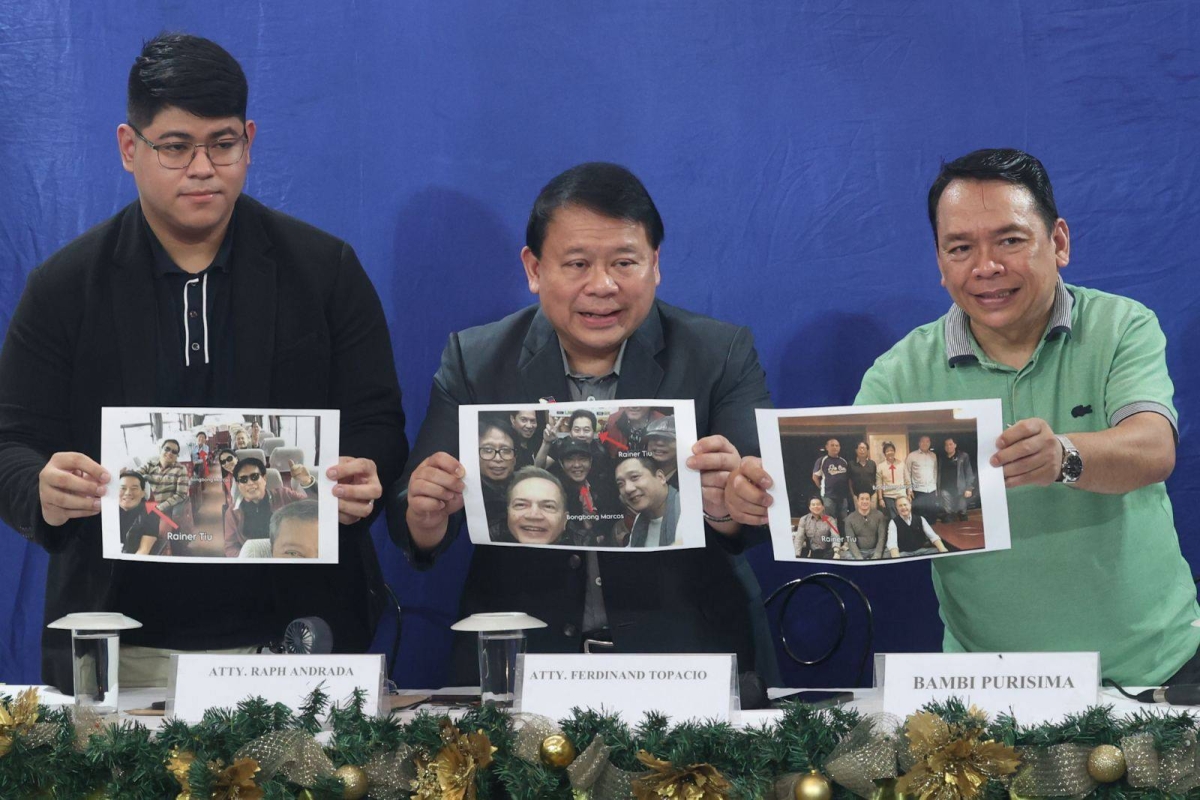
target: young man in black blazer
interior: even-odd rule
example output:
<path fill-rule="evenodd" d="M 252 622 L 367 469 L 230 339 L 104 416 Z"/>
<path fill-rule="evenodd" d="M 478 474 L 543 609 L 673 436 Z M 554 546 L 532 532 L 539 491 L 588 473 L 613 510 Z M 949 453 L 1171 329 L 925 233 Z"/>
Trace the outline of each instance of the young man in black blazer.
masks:
<path fill-rule="evenodd" d="M 652 398 L 694 398 L 699 439 L 687 464 L 701 473 L 708 547 L 677 552 L 642 554 L 475 547 L 460 613 L 523 610 L 549 623 L 547 628 L 529 632 L 529 649 L 534 652 L 576 652 L 599 649 L 621 652 L 735 652 L 743 671 L 755 666 L 755 642 L 762 642 L 757 665 L 769 683 L 774 677 L 773 657 L 757 582 L 739 551 L 745 546 L 742 528 L 727 515 L 723 493 L 725 477 L 745 453 L 758 452 L 754 409 L 771 404 L 749 329 L 694 314 L 656 300 L 663 223 L 644 185 L 629 171 L 614 164 L 592 163 L 574 167 L 550 181 L 534 203 L 521 256 L 528 285 L 540 302 L 496 322 L 451 335 L 434 381 L 430 402 L 406 476 L 389 491 L 389 526 L 393 538 L 417 567 L 429 566 L 458 533 L 463 521 L 463 468 L 457 457 L 458 405 L 488 403 L 531 404 L 547 398 L 564 401 Z M 473 638 L 456 638 L 452 682 L 474 682 L 477 668 Z"/>
<path fill-rule="evenodd" d="M 382 486 L 398 477 L 408 452 L 390 342 L 378 297 L 349 245 L 241 195 L 256 130 L 246 115 L 248 90 L 244 72 L 230 54 L 211 41 L 183 34 L 163 34 L 148 42 L 129 73 L 127 121 L 116 130 L 122 164 L 134 176 L 139 200 L 69 244 L 31 273 L 0 353 L 0 519 L 51 552 L 45 608 L 47 621 L 75 611 L 121 611 L 145 626 L 124 635 L 122 683 L 161 682 L 169 651 L 247 649 L 277 637 L 288 620 L 306 613 L 325 617 L 333 629 L 337 651 L 366 649 L 382 606 L 382 579 L 367 527 Z M 112 479 L 99 463 L 101 406 L 292 407 L 341 408 L 341 451 L 349 454 L 327 472 L 339 501 L 340 563 L 289 570 L 276 565 L 194 565 L 102 560 L 98 502 Z M 69 636 L 48 630 L 43 637 L 43 680 L 68 691 L 72 688 Z"/>

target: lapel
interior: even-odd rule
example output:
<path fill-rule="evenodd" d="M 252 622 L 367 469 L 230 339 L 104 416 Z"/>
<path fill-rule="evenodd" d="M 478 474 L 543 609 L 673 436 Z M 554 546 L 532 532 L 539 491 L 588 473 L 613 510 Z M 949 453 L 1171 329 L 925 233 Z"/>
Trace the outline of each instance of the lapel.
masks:
<path fill-rule="evenodd" d="M 617 399 L 639 399 L 656 397 L 665 373 L 656 358 L 665 349 L 659 306 L 656 302 L 644 322 L 627 341 L 621 366 L 616 395 Z"/>
<path fill-rule="evenodd" d="M 539 308 L 536 312 L 523 343 L 522 350 L 518 360 L 518 375 L 517 396 L 513 400 L 519 402 L 534 402 L 551 396 L 556 402 L 571 402 L 571 397 L 563 367 L 563 362 L 556 332 Z"/>
<path fill-rule="evenodd" d="M 158 317 L 152 254 L 138 200 L 124 210 L 114 251 L 111 282 L 113 310 L 117 340 L 131 345 L 119 347 L 122 385 L 124 400 L 128 405 L 155 405 L 156 373 L 154 366 L 158 356 Z"/>
<path fill-rule="evenodd" d="M 231 310 L 233 334 L 235 343 L 231 386 L 225 387 L 225 402 L 240 406 L 271 406 L 271 376 L 275 345 L 277 298 L 277 264 L 270 254 L 273 247 L 263 223 L 264 207 L 244 195 L 237 201 L 235 226 L 230 270 L 232 291 Z"/>

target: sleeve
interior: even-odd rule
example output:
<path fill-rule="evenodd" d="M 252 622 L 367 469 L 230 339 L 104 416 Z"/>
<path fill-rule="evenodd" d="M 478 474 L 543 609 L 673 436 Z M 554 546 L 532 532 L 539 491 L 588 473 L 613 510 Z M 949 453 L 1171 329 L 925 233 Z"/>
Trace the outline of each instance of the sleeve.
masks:
<path fill-rule="evenodd" d="M 812 471 L 814 476 L 821 475 L 822 467 L 825 456 L 822 456 L 817 459 L 815 463 Z"/>
<path fill-rule="evenodd" d="M 718 434 L 726 437 L 742 456 L 760 455 L 755 409 L 774 407 L 766 386 L 765 373 L 759 361 L 751 332 L 747 327 L 740 327 L 734 335 L 727 352 L 724 370 L 713 392 L 709 432 L 699 432 L 701 436 Z M 734 554 L 741 552 L 744 548 L 766 540 L 770 535 L 765 527 L 743 526 L 737 536 L 726 536 L 715 531 L 705 522 L 707 540 Z"/>
<path fill-rule="evenodd" d="M 72 449 L 66 438 L 70 429 L 70 399 L 74 342 L 72 334 L 61 324 L 62 314 L 50 293 L 43 285 L 45 274 L 40 266 L 30 274 L 25 289 L 9 323 L 0 358 L 0 518 L 24 536 L 50 551 L 60 550 L 85 520 L 71 520 L 59 527 L 49 526 L 42 517 L 39 490 L 39 475 L 53 453 Z"/>
<path fill-rule="evenodd" d="M 465 519 L 465 514 L 460 511 L 449 518 L 446 537 L 430 552 L 420 552 L 414 547 L 406 521 L 408 480 L 412 472 L 422 461 L 437 452 L 445 452 L 458 457 L 458 405 L 472 403 L 465 376 L 465 366 L 458 334 L 451 334 L 442 355 L 440 367 L 434 377 L 427 410 L 407 467 L 401 477 L 385 490 L 389 534 L 413 566 L 422 569 L 429 568 L 456 537 Z"/>
<path fill-rule="evenodd" d="M 941 541 L 940 537 L 934 532 L 928 521 L 923 517 L 921 517 L 922 527 L 927 539 L 932 543 Z"/>
<path fill-rule="evenodd" d="M 870 369 L 864 374 L 859 391 L 854 400 L 854 405 L 866 405 L 889 404 L 899 402 L 899 398 L 894 388 L 889 365 L 891 361 L 890 354 L 885 354 L 876 360 Z"/>
<path fill-rule="evenodd" d="M 973 491 L 976 489 L 976 474 L 972 466 L 969 455 L 964 454 L 963 459 L 964 471 L 966 479 L 967 488 Z"/>
<path fill-rule="evenodd" d="M 396 376 L 391 340 L 382 307 L 375 289 L 352 248 L 343 242 L 336 279 L 327 305 L 331 339 L 331 388 L 333 407 L 341 409 L 341 455 L 371 459 L 377 467 L 380 483 L 385 489 L 399 477 L 404 467 L 408 453 L 401 393 Z M 349 527 L 364 534 L 378 512 L 378 508 L 371 516 Z"/>
<path fill-rule="evenodd" d="M 896 526 L 894 521 L 889 521 L 887 531 L 886 547 L 888 550 L 897 548 L 897 544 L 898 538 Z"/>
<path fill-rule="evenodd" d="M 1173 383 L 1168 372 L 1165 359 L 1166 339 L 1154 313 L 1139 305 L 1122 333 L 1113 356 L 1105 386 L 1105 413 L 1110 425 L 1114 427 L 1129 416 L 1146 411 L 1158 413 L 1167 418 L 1178 437 L 1178 419 L 1173 403 Z"/>

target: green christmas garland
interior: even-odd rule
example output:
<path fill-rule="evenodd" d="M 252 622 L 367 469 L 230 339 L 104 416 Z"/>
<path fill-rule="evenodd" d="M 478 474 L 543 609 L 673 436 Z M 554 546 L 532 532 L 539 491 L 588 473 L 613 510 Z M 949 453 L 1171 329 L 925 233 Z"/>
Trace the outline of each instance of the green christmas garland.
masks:
<path fill-rule="evenodd" d="M 220 796 L 214 764 L 231 764 L 241 748 L 273 732 L 290 731 L 314 735 L 327 708 L 332 735 L 324 751 L 334 767 L 362 766 L 389 754 L 410 753 L 419 763 L 430 763 L 447 744 L 445 717 L 422 712 L 406 724 L 393 716 L 378 718 L 364 714 L 361 695 L 343 707 L 331 706 L 319 689 L 308 698 L 298 715 L 285 706 L 255 699 L 242 702 L 235 711 L 211 709 L 197 725 L 170 720 L 154 735 L 137 722 L 109 724 L 81 734 L 71 709 L 38 707 L 38 737 L 25 735 L 32 728 L 0 725 L 11 744 L 0 758 L 0 798 L 159 800 L 178 797 L 183 789 L 166 766 L 174 753 L 189 752 L 196 757 L 187 773 L 191 799 Z M 612 715 L 577 709 L 558 725 L 579 754 L 599 737 L 614 768 L 644 774 L 638 755 L 642 750 L 674 765 L 711 765 L 732 785 L 726 796 L 743 800 L 773 800 L 779 776 L 823 770 L 833 750 L 864 720 L 855 710 L 817 709 L 799 703 L 787 705 L 778 721 L 761 728 L 736 729 L 724 723 L 685 723 L 671 726 L 662 715 L 650 714 L 633 728 Z M 1156 715 L 1143 712 L 1118 719 L 1109 707 L 1096 707 L 1057 724 L 1025 727 L 1004 714 L 985 725 L 984 738 L 1018 749 L 1073 745 L 1088 748 L 1121 743 L 1136 735 L 1159 754 L 1178 753 L 1189 746 L 1195 763 L 1197 721 L 1185 714 Z M 485 707 L 469 711 L 453 726 L 464 734 L 482 732 L 495 750 L 489 763 L 471 773 L 479 800 L 571 800 L 574 796 L 566 770 L 519 757 L 513 717 L 501 709 Z M 342 778 L 326 775 L 303 787 L 278 774 L 258 781 L 263 797 L 273 800 L 298 797 L 331 800 L 344 797 Z M 1098 786 L 1088 796 L 1105 800 L 1178 797 L 1159 787 L 1134 788 L 1125 778 Z M 970 724 L 971 712 L 960 701 L 930 704 L 924 709 L 952 726 Z M 1010 799 L 1009 781 L 988 779 L 976 797 L 992 800 Z M 857 795 L 834 783 L 831 797 L 849 799 Z M 1189 789 L 1185 796 L 1200 796 L 1200 789 Z M 11 701 L 0 696 L 6 710 Z"/>

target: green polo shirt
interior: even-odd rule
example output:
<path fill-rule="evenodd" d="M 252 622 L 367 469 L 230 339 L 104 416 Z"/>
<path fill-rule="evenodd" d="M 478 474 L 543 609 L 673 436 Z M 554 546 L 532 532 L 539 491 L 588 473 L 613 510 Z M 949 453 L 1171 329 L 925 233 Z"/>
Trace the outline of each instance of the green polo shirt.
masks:
<path fill-rule="evenodd" d="M 1190 626 L 1200 615 L 1189 566 L 1182 557 L 1165 484 L 1157 483 L 1122 495 L 1101 495 L 1057 484 L 1046 487 L 1022 487 L 1007 491 L 1012 549 L 933 561 L 933 579 L 945 628 L 945 651 L 1100 651 L 1103 675 L 1129 685 L 1159 685 L 1198 651 L 1200 629 Z M 856 405 L 966 399 L 1001 398 L 1005 426 L 1030 417 L 1044 418 L 1056 433 L 1102 431 L 1139 412 L 1161 413 L 1178 430 L 1165 358 L 1166 341 L 1154 314 L 1137 302 L 1091 289 L 1064 285 L 1060 280 L 1047 334 L 1027 364 L 1019 370 L 989 360 L 970 333 L 968 317 L 956 306 L 939 321 L 919 327 L 878 359 L 864 377 Z"/>

